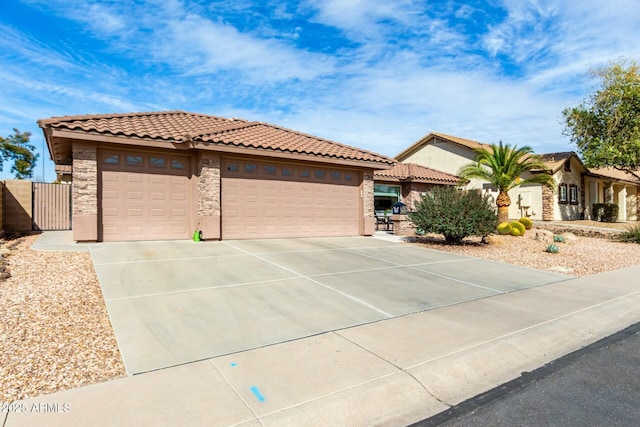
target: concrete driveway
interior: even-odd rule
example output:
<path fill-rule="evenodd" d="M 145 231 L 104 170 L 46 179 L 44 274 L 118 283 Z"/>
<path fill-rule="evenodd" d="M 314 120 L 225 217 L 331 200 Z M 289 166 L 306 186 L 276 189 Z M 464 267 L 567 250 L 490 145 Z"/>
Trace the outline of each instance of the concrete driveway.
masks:
<path fill-rule="evenodd" d="M 372 238 L 361 237 L 209 242 L 196 243 L 191 241 L 103 243 L 89 246 L 127 371 L 131 375 L 323 333 L 531 287 L 567 280 L 569 276 L 543 272 Z"/>

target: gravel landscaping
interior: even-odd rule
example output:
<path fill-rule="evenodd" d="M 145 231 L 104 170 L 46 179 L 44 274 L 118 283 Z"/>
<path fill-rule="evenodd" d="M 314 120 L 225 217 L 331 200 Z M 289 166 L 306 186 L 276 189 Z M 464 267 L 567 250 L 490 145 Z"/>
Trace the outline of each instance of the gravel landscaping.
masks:
<path fill-rule="evenodd" d="M 0 241 L 0 341 L 2 348 L 0 355 L 0 402 L 8 402 L 121 377 L 126 375 L 93 265 L 89 254 L 80 252 L 51 252 L 30 250 L 38 235 Z M 489 244 L 481 243 L 479 239 L 465 239 L 465 244 L 460 246 L 446 246 L 441 236 L 428 235 L 411 244 L 543 270 L 561 272 L 576 276 L 584 276 L 635 265 L 640 261 L 640 245 L 614 242 L 609 239 L 566 235 L 566 243 L 557 243 L 561 252 L 554 254 L 545 252 L 548 242 L 535 239 L 536 234 L 545 233 L 534 229 L 528 231 L 524 237 L 492 236 Z"/>
<path fill-rule="evenodd" d="M 547 246 L 553 241 L 546 241 L 536 240 L 535 236 L 540 234 L 540 230 L 533 229 L 527 231 L 525 236 L 492 236 L 487 239 L 489 243 L 482 243 L 480 238 L 466 238 L 463 245 L 451 246 L 444 244 L 444 239 L 437 235 L 428 235 L 418 239 L 415 244 L 435 249 L 506 263 L 547 271 L 553 271 L 580 277 L 637 265 L 640 261 L 640 244 L 616 242 L 606 238 L 598 238 L 579 236 L 569 233 L 562 233 L 565 238 L 565 243 L 554 243 L 559 249 L 559 253 L 546 253 Z M 549 232 L 552 239 L 553 233 Z"/>
<path fill-rule="evenodd" d="M 90 256 L 86 253 L 33 251 L 29 248 L 39 236 L 26 236 L 14 240 L 2 241 L 5 262 L 10 277 L 0 280 L 0 341 L 2 345 L 0 353 L 0 402 L 12 402 L 16 400 L 99 382 L 126 375 L 99 285 Z"/>

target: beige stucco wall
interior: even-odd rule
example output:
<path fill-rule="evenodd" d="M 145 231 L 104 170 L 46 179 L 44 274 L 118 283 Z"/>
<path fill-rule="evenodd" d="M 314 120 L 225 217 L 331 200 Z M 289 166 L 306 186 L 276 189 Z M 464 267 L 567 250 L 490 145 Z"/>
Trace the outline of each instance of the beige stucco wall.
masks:
<path fill-rule="evenodd" d="M 524 216 L 529 217 L 534 220 L 542 220 L 542 186 L 537 184 L 529 184 L 512 189 L 509 193 L 512 202 L 509 208 L 509 219 L 518 219 Z"/>
<path fill-rule="evenodd" d="M 439 140 L 426 145 L 403 160 L 403 163 L 414 163 L 434 169 L 452 174 L 457 175 L 461 167 L 473 162 L 477 154 L 472 149 L 448 142 Z M 473 178 L 465 188 L 482 188 L 483 181 Z"/>
<path fill-rule="evenodd" d="M 627 186 L 627 214 L 626 221 L 638 221 L 638 204 L 637 200 L 638 194 L 638 186 Z"/>
<path fill-rule="evenodd" d="M 572 157 L 571 160 L 571 171 L 565 171 L 563 166 L 559 171 L 554 174 L 554 178 L 556 182 L 556 192 L 554 206 L 554 220 L 578 220 L 583 210 L 583 200 L 587 200 L 582 193 L 584 191 L 582 183 L 582 178 L 581 174 L 583 169 L 577 160 Z M 560 204 L 558 201 L 558 185 L 562 183 L 567 185 L 567 194 L 569 198 L 569 186 L 573 184 L 578 187 L 578 205 L 566 204 Z"/>

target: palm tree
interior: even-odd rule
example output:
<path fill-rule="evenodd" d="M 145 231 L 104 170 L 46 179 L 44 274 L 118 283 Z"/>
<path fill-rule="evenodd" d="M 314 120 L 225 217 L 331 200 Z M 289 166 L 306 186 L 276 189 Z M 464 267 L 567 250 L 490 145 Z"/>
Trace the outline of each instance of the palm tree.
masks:
<path fill-rule="evenodd" d="M 520 147 L 504 144 L 500 141 L 498 145 L 492 144 L 487 149 L 483 148 L 476 149 L 477 156 L 474 163 L 463 166 L 458 173 L 461 178 L 466 180 L 472 178 L 482 179 L 496 187 L 499 193 L 496 202 L 498 209 L 498 221 L 502 222 L 508 220 L 508 207 L 512 204 L 507 191 L 524 184 L 541 184 L 554 190 L 555 182 L 552 176 L 546 172 L 546 167 L 541 157 L 534 154 L 532 148 L 528 146 Z M 528 171 L 541 171 L 525 179 L 520 178 L 522 174 Z"/>

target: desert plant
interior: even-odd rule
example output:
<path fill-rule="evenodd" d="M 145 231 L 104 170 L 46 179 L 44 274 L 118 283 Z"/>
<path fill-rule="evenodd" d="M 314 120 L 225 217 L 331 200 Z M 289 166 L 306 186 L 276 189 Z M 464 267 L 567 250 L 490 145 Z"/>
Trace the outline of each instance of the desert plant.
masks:
<path fill-rule="evenodd" d="M 520 229 L 516 227 L 512 227 L 510 231 L 510 234 L 513 236 L 522 236 L 521 231 Z"/>
<path fill-rule="evenodd" d="M 476 191 L 470 191 L 460 190 L 454 187 L 436 187 L 429 195 L 416 204 L 415 211 L 409 214 L 411 220 L 416 227 L 428 233 L 436 233 L 444 235 L 446 244 L 460 244 L 465 237 L 472 236 L 486 237 L 495 230 L 497 219 L 496 212 L 488 195 L 483 195 Z"/>
<path fill-rule="evenodd" d="M 616 236 L 615 237 L 616 240 L 623 242 L 640 244 L 640 225 L 636 225 L 628 228 Z"/>
<path fill-rule="evenodd" d="M 555 181 L 551 175 L 547 173 L 547 167 L 540 156 L 533 154 L 533 149 L 528 146 L 520 147 L 503 144 L 501 140 L 498 145 L 494 144 L 473 150 L 477 153 L 474 163 L 463 166 L 457 174 L 463 179 L 477 178 L 492 184 L 499 192 L 495 202 L 498 208 L 499 222 L 508 221 L 508 208 L 511 203 L 508 191 L 521 185 L 534 184 L 544 185 L 552 189 L 555 188 Z M 541 171 L 524 179 L 520 177 L 531 170 Z"/>
<path fill-rule="evenodd" d="M 518 221 L 514 221 L 510 223 L 510 224 L 513 229 L 518 229 L 519 233 L 519 234 L 517 235 L 522 236 L 525 234 L 525 230 L 526 230 L 524 225 Z"/>
<path fill-rule="evenodd" d="M 605 222 L 616 222 L 618 215 L 619 208 L 618 205 L 610 203 L 593 203 L 592 206 L 592 218 L 598 221 Z"/>
<path fill-rule="evenodd" d="M 565 242 L 565 238 L 562 236 L 558 235 L 554 235 L 553 237 L 553 241 L 559 243 L 563 243 Z"/>
<path fill-rule="evenodd" d="M 551 253 L 559 253 L 559 248 L 557 245 L 553 244 L 549 244 L 546 249 L 546 252 Z"/>
<path fill-rule="evenodd" d="M 523 217 L 519 219 L 519 222 L 523 224 L 525 226 L 526 230 L 530 230 L 533 226 L 533 220 L 527 217 Z"/>
<path fill-rule="evenodd" d="M 510 223 L 508 222 L 502 222 L 497 226 L 497 230 L 500 235 L 505 235 L 510 234 L 512 227 Z"/>

